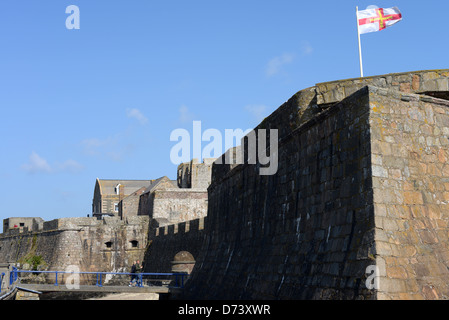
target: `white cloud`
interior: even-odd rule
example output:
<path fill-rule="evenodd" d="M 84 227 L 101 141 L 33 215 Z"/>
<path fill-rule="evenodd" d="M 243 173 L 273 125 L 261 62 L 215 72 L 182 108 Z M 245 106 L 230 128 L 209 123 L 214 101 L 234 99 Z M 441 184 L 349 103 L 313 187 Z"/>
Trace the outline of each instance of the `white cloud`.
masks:
<path fill-rule="evenodd" d="M 292 62 L 294 58 L 294 55 L 290 53 L 285 53 L 280 56 L 278 56 L 270 60 L 267 65 L 266 70 L 266 75 L 269 77 L 273 76 L 281 71 L 281 69 L 283 66 Z"/>
<path fill-rule="evenodd" d="M 143 115 L 139 109 L 133 108 L 129 108 L 125 110 L 128 118 L 133 118 L 135 119 L 142 125 L 146 124 L 148 122 L 148 118 Z"/>
<path fill-rule="evenodd" d="M 28 163 L 22 165 L 21 168 L 25 171 L 31 174 L 37 173 L 39 172 L 46 173 L 50 173 L 52 170 L 46 159 L 43 158 L 33 151 L 29 157 L 29 159 Z"/>
<path fill-rule="evenodd" d="M 85 168 L 76 161 L 71 159 L 67 160 L 62 163 L 58 163 L 53 166 L 50 165 L 47 160 L 42 157 L 33 151 L 29 157 L 28 163 L 22 165 L 21 168 L 30 174 L 41 173 L 50 173 L 65 172 L 76 173 L 81 171 Z"/>
<path fill-rule="evenodd" d="M 248 105 L 243 108 L 258 122 L 261 122 L 267 115 L 267 113 L 268 107 L 264 105 Z"/>

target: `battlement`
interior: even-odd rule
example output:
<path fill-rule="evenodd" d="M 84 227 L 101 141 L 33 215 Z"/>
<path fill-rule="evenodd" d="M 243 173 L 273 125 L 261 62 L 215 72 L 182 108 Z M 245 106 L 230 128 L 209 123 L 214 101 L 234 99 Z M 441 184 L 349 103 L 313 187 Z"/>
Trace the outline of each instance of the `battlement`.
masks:
<path fill-rule="evenodd" d="M 178 256 L 189 256 L 190 272 L 195 260 L 200 255 L 203 242 L 205 238 L 205 226 L 207 221 L 207 217 L 201 217 L 201 218 L 163 226 L 151 230 L 149 236 L 149 246 L 145 256 L 145 272 L 167 272 L 167 270 L 173 270 L 174 265 L 172 261 L 177 260 Z M 179 268 L 179 261 L 174 264 Z"/>
<path fill-rule="evenodd" d="M 146 216 L 132 216 L 123 221 L 117 217 L 104 217 L 103 219 L 99 219 L 91 217 L 82 217 L 60 218 L 48 221 L 45 221 L 41 218 L 31 218 L 13 217 L 4 219 L 4 232 L 0 236 L 1 237 L 15 236 L 20 234 L 35 233 L 61 231 L 75 230 L 80 230 L 85 227 L 92 227 L 130 225 L 148 224 L 149 218 Z M 5 228 L 5 226 L 10 226 Z"/>
<path fill-rule="evenodd" d="M 197 231 L 204 229 L 205 222 L 208 217 L 204 217 L 200 218 L 183 222 L 159 227 L 152 230 L 155 237 L 171 235 L 180 234 Z"/>

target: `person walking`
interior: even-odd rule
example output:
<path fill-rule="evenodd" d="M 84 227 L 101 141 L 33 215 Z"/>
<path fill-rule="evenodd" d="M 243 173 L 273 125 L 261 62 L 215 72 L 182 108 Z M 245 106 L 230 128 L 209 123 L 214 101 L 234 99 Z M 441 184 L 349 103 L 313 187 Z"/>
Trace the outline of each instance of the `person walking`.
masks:
<path fill-rule="evenodd" d="M 136 261 L 133 261 L 133 266 L 132 264 L 130 272 L 131 274 L 131 279 L 129 285 L 130 288 L 133 285 L 134 281 L 137 281 L 137 277 L 136 272 L 137 270 Z"/>
<path fill-rule="evenodd" d="M 141 286 L 141 277 L 140 273 L 142 272 L 142 267 L 139 260 L 137 260 L 135 269 L 136 268 L 135 272 L 136 274 L 137 286 Z"/>

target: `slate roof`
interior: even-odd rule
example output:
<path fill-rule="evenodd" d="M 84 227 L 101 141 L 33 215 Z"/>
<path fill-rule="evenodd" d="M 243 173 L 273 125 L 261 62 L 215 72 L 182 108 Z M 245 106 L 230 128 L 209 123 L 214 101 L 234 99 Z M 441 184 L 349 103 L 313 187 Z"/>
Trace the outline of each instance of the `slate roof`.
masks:
<path fill-rule="evenodd" d="M 99 182 L 100 190 L 102 195 L 109 194 L 116 194 L 115 188 L 119 183 L 125 187 L 124 191 L 125 195 L 129 195 L 140 189 L 140 188 L 149 186 L 149 185 L 156 180 L 124 180 L 104 179 L 97 179 L 98 184 Z"/>

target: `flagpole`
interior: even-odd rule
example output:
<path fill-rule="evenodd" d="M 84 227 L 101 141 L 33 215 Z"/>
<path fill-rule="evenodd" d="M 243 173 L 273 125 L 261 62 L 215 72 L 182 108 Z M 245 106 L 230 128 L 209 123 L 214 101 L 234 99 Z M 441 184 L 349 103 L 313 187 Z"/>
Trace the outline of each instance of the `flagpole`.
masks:
<path fill-rule="evenodd" d="M 360 72 L 360 76 L 363 77 L 363 73 L 362 56 L 361 48 L 360 33 L 359 27 L 358 14 L 358 6 L 356 6 L 356 16 L 357 24 L 358 42 L 359 54 Z"/>

